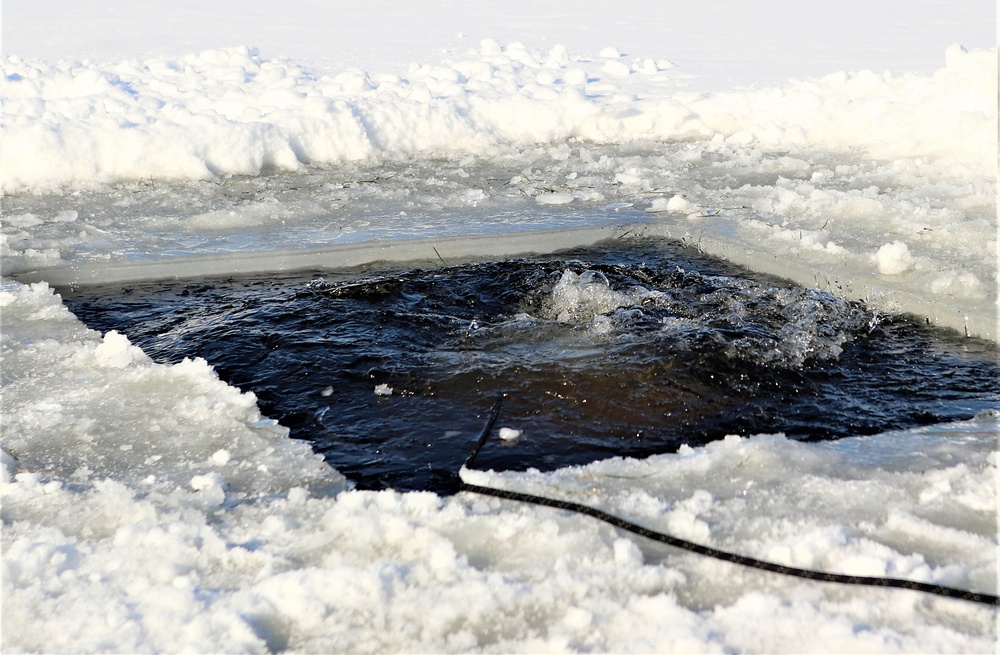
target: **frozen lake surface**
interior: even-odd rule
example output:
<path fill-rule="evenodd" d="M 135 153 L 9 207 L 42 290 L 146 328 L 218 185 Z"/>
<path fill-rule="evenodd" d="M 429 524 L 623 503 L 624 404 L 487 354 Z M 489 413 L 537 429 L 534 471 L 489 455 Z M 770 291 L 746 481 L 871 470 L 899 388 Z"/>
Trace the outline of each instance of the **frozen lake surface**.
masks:
<path fill-rule="evenodd" d="M 689 1 L 443 3 L 375 1 L 346 10 L 337 2 L 182 1 L 154 6 L 107 0 L 100 11 L 64 0 L 6 0 L 0 69 L 0 213 L 2 596 L 3 652 L 986 652 L 997 650 L 996 608 L 903 590 L 848 588 L 751 571 L 666 548 L 582 516 L 454 491 L 452 474 L 499 393 L 508 392 L 499 422 L 465 481 L 581 502 L 678 537 L 786 565 L 997 592 L 997 136 L 996 6 L 990 2 L 724 3 L 711 12 Z"/>

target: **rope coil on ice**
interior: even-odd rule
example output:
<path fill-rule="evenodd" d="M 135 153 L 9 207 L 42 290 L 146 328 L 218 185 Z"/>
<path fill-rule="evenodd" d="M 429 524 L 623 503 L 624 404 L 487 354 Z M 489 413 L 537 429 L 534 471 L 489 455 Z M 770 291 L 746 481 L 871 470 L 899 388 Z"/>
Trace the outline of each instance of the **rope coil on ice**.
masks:
<path fill-rule="evenodd" d="M 748 567 L 785 575 L 824 582 L 861 586 L 905 589 L 988 605 L 1000 606 L 1000 596 L 949 587 L 941 585 L 903 579 L 839 574 L 787 566 L 713 548 L 649 529 L 598 509 L 582 504 L 519 492 L 499 489 L 466 483 L 459 477 L 458 490 L 570 511 L 589 516 L 646 538 L 704 556 Z M 463 468 L 471 468 L 499 415 L 502 402 L 502 397 L 494 406 L 474 448 L 464 463 Z"/>

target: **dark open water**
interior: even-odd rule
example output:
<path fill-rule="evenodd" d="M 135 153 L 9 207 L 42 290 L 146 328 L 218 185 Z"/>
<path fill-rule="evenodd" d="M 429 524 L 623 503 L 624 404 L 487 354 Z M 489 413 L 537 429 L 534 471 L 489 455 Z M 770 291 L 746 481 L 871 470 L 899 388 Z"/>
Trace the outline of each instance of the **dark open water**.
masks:
<path fill-rule="evenodd" d="M 498 426 L 520 431 L 520 437 L 506 442 L 495 435 L 476 461 L 480 468 L 544 470 L 616 455 L 640 457 L 707 442 L 731 433 L 783 432 L 797 439 L 829 439 L 967 418 L 998 405 L 998 350 L 994 345 L 874 312 L 825 294 L 754 276 L 675 244 L 633 241 L 535 259 L 403 270 L 360 269 L 323 275 L 161 283 L 64 293 L 69 306 L 87 325 L 102 331 L 117 329 L 161 363 L 199 356 L 213 364 L 223 380 L 256 394 L 263 413 L 289 427 L 294 438 L 305 439 L 361 488 L 428 489 L 447 493 L 497 397 L 506 395 Z"/>

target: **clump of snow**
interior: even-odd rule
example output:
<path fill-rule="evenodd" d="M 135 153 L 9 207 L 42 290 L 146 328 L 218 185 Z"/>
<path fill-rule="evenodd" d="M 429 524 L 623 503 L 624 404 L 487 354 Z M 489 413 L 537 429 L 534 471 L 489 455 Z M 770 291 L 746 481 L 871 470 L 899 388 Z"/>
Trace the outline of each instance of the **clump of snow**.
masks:
<path fill-rule="evenodd" d="M 874 257 L 876 262 L 879 273 L 886 275 L 896 275 L 905 272 L 913 267 L 914 263 L 914 259 L 906 244 L 901 241 L 897 240 L 880 247 Z"/>
<path fill-rule="evenodd" d="M 105 334 L 101 343 L 95 350 L 96 360 L 99 366 L 118 368 L 124 368 L 137 363 L 146 363 L 150 361 L 140 349 L 132 345 L 126 336 L 112 330 Z"/>
<path fill-rule="evenodd" d="M 514 441 L 520 438 L 523 433 L 519 430 L 514 428 L 506 427 L 501 427 L 499 431 L 498 435 L 501 440 L 508 441 Z"/>
<path fill-rule="evenodd" d="M 661 212 L 690 212 L 698 208 L 694 204 L 680 194 L 676 194 L 668 198 L 655 198 L 650 205 L 647 211 L 652 213 Z"/>

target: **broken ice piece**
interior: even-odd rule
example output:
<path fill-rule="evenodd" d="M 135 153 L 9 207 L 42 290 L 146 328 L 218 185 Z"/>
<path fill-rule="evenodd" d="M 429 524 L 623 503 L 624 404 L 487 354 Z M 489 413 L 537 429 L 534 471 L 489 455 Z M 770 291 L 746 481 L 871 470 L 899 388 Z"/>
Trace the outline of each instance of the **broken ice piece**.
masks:
<path fill-rule="evenodd" d="M 387 384 L 380 384 L 375 387 L 374 392 L 376 395 L 385 396 L 390 396 L 393 392 L 393 388 Z"/>
<path fill-rule="evenodd" d="M 262 418 L 249 426 L 252 428 L 268 431 L 283 436 L 288 436 L 290 429 L 279 424 L 278 420 L 274 419 Z"/>
<path fill-rule="evenodd" d="M 521 431 L 519 430 L 507 427 L 502 427 L 499 431 L 499 439 L 506 441 L 512 441 L 518 439 L 521 435 Z"/>

